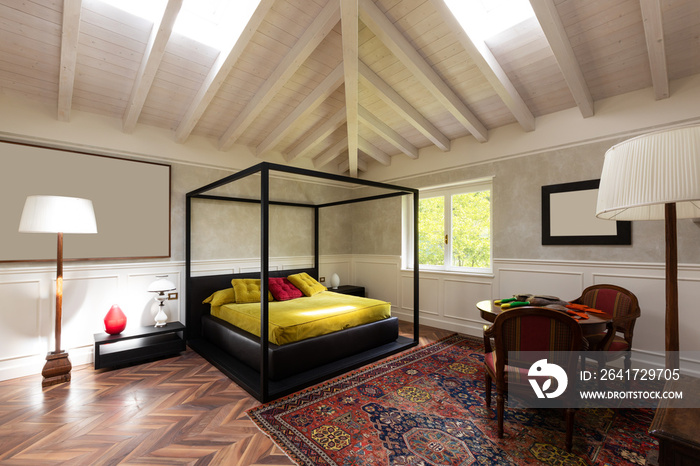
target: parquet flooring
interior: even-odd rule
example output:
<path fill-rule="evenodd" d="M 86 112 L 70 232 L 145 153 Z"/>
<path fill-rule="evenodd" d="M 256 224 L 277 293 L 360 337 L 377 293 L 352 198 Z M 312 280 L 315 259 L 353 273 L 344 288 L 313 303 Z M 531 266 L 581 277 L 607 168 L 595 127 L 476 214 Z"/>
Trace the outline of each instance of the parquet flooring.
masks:
<path fill-rule="evenodd" d="M 244 412 L 260 403 L 190 349 L 180 356 L 114 370 L 93 370 L 91 365 L 74 368 L 71 382 L 42 389 L 40 375 L 0 382 L 0 465 L 277 465 L 294 464 L 250 420 Z M 426 344 L 454 333 L 450 331 L 421 326 L 421 344 Z M 401 323 L 401 334 L 411 333 L 412 323 Z"/>

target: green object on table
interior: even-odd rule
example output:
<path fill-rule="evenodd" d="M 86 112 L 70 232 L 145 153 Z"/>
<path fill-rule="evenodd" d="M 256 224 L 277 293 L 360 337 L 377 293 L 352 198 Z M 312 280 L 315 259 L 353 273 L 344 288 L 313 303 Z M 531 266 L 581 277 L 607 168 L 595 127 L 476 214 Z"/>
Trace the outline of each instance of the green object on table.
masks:
<path fill-rule="evenodd" d="M 511 298 L 506 298 L 494 301 L 494 304 L 500 304 L 507 303 L 511 302 L 516 301 L 517 298 L 513 297 Z"/>
<path fill-rule="evenodd" d="M 526 301 L 511 301 L 509 302 L 501 305 L 501 309 L 507 309 L 515 307 L 523 306 L 527 306 L 531 304 L 530 303 Z"/>

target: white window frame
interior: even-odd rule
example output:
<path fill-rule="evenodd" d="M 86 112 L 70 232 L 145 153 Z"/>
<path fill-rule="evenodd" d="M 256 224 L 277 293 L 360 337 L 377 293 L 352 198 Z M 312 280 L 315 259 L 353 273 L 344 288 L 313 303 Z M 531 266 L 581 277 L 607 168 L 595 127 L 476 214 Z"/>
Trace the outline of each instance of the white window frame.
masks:
<path fill-rule="evenodd" d="M 445 248 L 445 265 L 434 265 L 420 264 L 420 270 L 431 271 L 455 272 L 473 274 L 492 274 L 493 268 L 493 207 L 494 203 L 493 192 L 493 176 L 463 182 L 419 189 L 419 199 L 445 196 L 445 231 L 449 232 L 448 242 Z M 461 267 L 451 265 L 452 255 L 452 234 L 451 195 L 489 190 L 491 198 L 489 214 L 490 220 L 489 236 L 490 240 L 490 259 L 488 268 Z M 402 266 L 406 269 L 412 269 L 415 259 L 413 252 L 413 229 L 408 227 L 412 225 L 413 215 L 413 201 L 404 196 L 403 215 L 404 224 L 403 233 L 403 254 L 404 260 Z"/>

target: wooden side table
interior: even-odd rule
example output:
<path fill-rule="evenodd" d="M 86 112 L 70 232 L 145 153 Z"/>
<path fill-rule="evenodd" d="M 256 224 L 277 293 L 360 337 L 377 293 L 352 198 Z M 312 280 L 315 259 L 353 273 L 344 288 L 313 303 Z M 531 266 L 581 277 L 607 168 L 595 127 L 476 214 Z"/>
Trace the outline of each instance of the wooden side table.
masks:
<path fill-rule="evenodd" d="M 663 466 L 690 466 L 700 464 L 700 439 L 697 434 L 700 430 L 700 409 L 690 409 L 677 406 L 677 400 L 671 399 L 665 399 L 660 402 L 648 432 L 659 441 L 658 459 L 650 454 L 647 459 L 647 464 L 651 465 L 656 464 Z M 668 391 L 680 391 L 691 396 L 700 392 L 700 379 L 683 377 L 676 381 L 668 381 L 664 389 Z"/>
<path fill-rule="evenodd" d="M 337 288 L 338 289 L 328 288 L 329 292 L 330 291 L 343 294 L 357 296 L 361 297 L 365 297 L 365 288 L 361 286 L 347 285 L 342 285 Z"/>
<path fill-rule="evenodd" d="M 140 327 L 115 335 L 104 333 L 94 334 L 95 345 L 94 352 L 94 368 L 112 367 L 145 361 L 175 354 L 185 351 L 186 345 L 184 334 L 185 326 L 179 322 L 170 322 L 162 327 Z"/>

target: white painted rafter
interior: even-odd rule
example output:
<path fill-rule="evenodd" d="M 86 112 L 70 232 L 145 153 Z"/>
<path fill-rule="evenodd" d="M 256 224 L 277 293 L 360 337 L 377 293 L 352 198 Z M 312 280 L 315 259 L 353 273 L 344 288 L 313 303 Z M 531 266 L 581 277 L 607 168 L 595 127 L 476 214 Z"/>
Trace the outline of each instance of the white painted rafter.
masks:
<path fill-rule="evenodd" d="M 371 0 L 359 0 L 360 10 L 360 19 L 402 63 L 414 76 L 457 121 L 462 125 L 480 142 L 485 142 L 488 138 L 488 131 L 481 121 L 471 112 L 455 92 L 448 86 L 394 25 Z"/>
<path fill-rule="evenodd" d="M 261 0 L 261 1 L 242 32 L 237 41 L 230 43 L 225 49 L 221 51 L 177 128 L 175 138 L 177 142 L 181 143 L 185 142 L 202 116 L 214 97 L 237 62 L 245 49 L 260 26 L 275 0 Z"/>
<path fill-rule="evenodd" d="M 163 16 L 154 23 L 141 64 L 136 76 L 128 103 L 123 116 L 123 131 L 127 133 L 133 132 L 161 62 L 174 25 L 184 0 L 168 0 Z"/>
<path fill-rule="evenodd" d="M 251 100 L 219 139 L 219 150 L 228 150 L 271 101 L 339 21 L 339 3 L 330 0 L 311 26 L 304 33 L 275 69 Z"/>
<path fill-rule="evenodd" d="M 593 100 L 561 20 L 552 0 L 529 0 L 533 9 L 572 95 L 581 113 L 584 118 L 593 116 L 594 112 Z"/>
<path fill-rule="evenodd" d="M 347 145 L 348 141 L 347 137 L 345 137 L 319 155 L 313 159 L 314 168 L 318 169 L 326 165 L 335 160 L 341 156 L 344 156 L 347 161 Z"/>
<path fill-rule="evenodd" d="M 327 120 L 313 131 L 305 136 L 294 148 L 285 155 L 285 161 L 290 162 L 300 157 L 308 154 L 315 146 L 328 137 L 339 128 L 346 123 L 346 109 L 343 107 L 337 111 Z"/>
<path fill-rule="evenodd" d="M 342 50 L 343 54 L 344 79 L 346 107 L 346 121 L 348 137 L 348 159 L 350 176 L 357 176 L 359 125 L 359 73 L 358 69 L 359 63 L 359 21 L 358 0 L 339 0 L 341 5 Z"/>
<path fill-rule="evenodd" d="M 660 0 L 640 0 L 640 4 L 642 13 L 646 42 L 650 64 L 652 81 L 656 100 L 663 99 L 670 97 L 669 89 L 669 85 L 662 18 L 662 13 Z"/>
<path fill-rule="evenodd" d="M 63 5 L 60 66 L 57 111 L 57 118 L 61 121 L 69 121 L 72 104 L 72 100 L 75 78 L 77 59 L 77 53 L 81 16 L 82 0 L 64 0 Z"/>
<path fill-rule="evenodd" d="M 412 144 L 397 132 L 383 122 L 362 106 L 359 106 L 359 118 L 362 123 L 390 143 L 396 148 L 411 158 L 418 158 L 418 149 Z"/>

